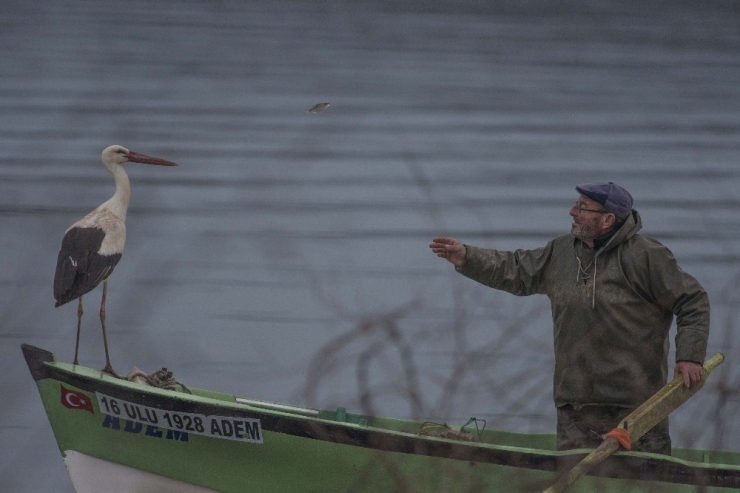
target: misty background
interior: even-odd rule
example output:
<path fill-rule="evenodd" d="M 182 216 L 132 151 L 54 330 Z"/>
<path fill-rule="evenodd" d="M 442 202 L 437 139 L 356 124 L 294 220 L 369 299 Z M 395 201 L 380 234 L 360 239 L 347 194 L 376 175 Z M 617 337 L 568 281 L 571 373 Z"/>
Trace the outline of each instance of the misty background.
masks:
<path fill-rule="evenodd" d="M 673 446 L 740 450 L 740 349 L 737 336 L 740 300 L 740 3 L 736 1 L 376 1 L 38 1 L 4 0 L 0 5 L 0 296 L 0 479 L 6 492 L 73 491 L 20 346 L 23 342 L 42 347 L 71 363 L 75 344 L 76 302 L 55 309 L 52 288 L 56 257 L 66 228 L 113 195 L 113 181 L 100 162 L 100 152 L 111 143 L 180 163 L 176 169 L 126 164 L 132 187 L 125 254 L 109 280 L 107 322 L 113 367 L 124 375 L 134 366 L 148 372 L 167 366 L 183 384 L 259 399 L 463 425 L 472 417 L 486 420 L 488 429 L 554 433 L 552 325 L 546 297 L 517 298 L 466 280 L 427 249 L 432 236 L 448 235 L 470 244 L 501 249 L 536 248 L 571 227 L 568 210 L 577 197 L 574 186 L 582 181 L 613 180 L 632 192 L 647 234 L 664 243 L 709 292 L 713 313 L 708 356 L 722 350 L 727 359 L 697 396 L 672 415 Z M 104 358 L 98 312 L 102 288 L 85 295 L 80 364 L 102 369 Z M 320 101 L 331 105 L 319 114 L 306 111 Z"/>

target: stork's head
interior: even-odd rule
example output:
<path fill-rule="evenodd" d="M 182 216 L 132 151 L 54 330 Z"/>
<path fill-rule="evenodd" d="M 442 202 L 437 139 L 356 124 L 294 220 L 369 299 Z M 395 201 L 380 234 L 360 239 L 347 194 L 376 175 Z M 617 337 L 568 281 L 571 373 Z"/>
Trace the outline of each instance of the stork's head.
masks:
<path fill-rule="evenodd" d="M 105 166 L 110 168 L 112 166 L 119 165 L 119 166 L 128 161 L 147 164 L 167 166 L 177 166 L 176 163 L 162 159 L 130 151 L 122 146 L 118 145 L 113 145 L 106 148 L 102 153 L 102 160 Z"/>

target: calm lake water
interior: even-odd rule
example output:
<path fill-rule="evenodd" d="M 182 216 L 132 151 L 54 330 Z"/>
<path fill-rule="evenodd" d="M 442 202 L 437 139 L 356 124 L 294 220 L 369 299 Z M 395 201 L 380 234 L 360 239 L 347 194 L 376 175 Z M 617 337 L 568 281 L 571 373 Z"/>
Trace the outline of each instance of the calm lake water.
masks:
<path fill-rule="evenodd" d="M 0 269 L 1 323 L 0 476 L 4 492 L 73 491 L 19 346 L 28 342 L 73 359 L 76 303 L 54 309 L 52 285 L 57 253 L 65 228 L 112 195 L 113 182 L 100 163 L 100 151 L 111 143 L 178 162 L 178 169 L 127 165 L 133 188 L 125 255 L 110 280 L 107 313 L 113 364 L 117 370 L 170 368 L 183 383 L 258 399 L 463 424 L 472 416 L 487 420 L 489 428 L 541 432 L 554 430 L 552 332 L 547 298 L 516 298 L 465 280 L 427 250 L 430 237 L 445 233 L 468 243 L 504 249 L 537 247 L 569 228 L 576 182 L 613 179 L 631 191 L 648 233 L 671 248 L 684 269 L 696 276 L 710 293 L 713 311 L 709 353 L 723 351 L 728 359 L 700 394 L 675 413 L 672 423 L 674 445 L 740 450 L 740 364 L 740 289 L 740 22 L 731 2 L 564 1 L 504 2 L 191 1 L 65 2 L 5 0 L 0 7 L 0 112 Z M 104 361 L 98 317 L 100 288 L 86 296 L 80 362 L 98 368 Z M 332 103 L 317 115 L 306 111 L 319 101 Z"/>

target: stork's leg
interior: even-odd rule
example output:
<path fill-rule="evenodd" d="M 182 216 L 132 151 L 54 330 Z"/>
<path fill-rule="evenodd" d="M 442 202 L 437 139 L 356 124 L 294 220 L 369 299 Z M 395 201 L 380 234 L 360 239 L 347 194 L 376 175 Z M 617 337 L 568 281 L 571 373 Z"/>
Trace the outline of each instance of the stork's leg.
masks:
<path fill-rule="evenodd" d="M 109 352 L 108 348 L 106 330 L 105 319 L 106 321 L 105 305 L 107 294 L 107 279 L 103 281 L 103 293 L 101 302 L 100 315 L 101 322 L 103 335 L 104 349 L 105 349 L 106 365 L 102 371 L 110 374 L 116 377 L 120 377 L 113 369 L 110 362 Z"/>
<path fill-rule="evenodd" d="M 83 313 L 82 300 L 82 296 L 79 297 L 78 309 L 77 313 L 78 317 L 77 331 L 76 340 L 75 354 L 73 364 L 78 366 L 78 354 L 80 338 L 81 326 L 81 321 Z"/>

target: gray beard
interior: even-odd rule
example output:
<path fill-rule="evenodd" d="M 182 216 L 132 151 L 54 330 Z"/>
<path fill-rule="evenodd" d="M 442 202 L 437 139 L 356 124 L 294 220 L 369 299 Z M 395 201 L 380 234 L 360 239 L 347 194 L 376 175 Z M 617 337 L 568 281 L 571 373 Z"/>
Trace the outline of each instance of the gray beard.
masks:
<path fill-rule="evenodd" d="M 600 236 L 594 232 L 590 232 L 586 230 L 582 227 L 578 225 L 576 231 L 571 230 L 571 234 L 575 237 L 583 241 L 590 241 Z"/>

